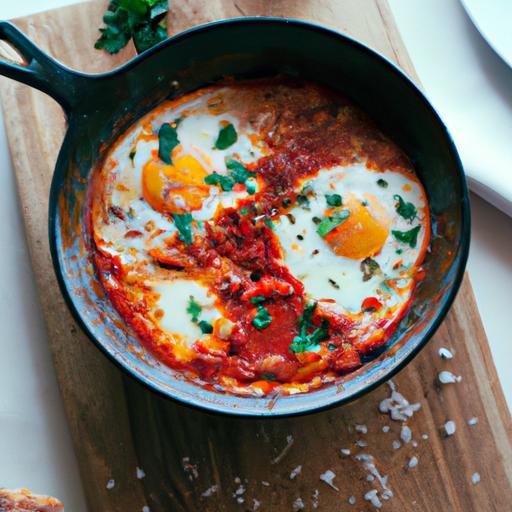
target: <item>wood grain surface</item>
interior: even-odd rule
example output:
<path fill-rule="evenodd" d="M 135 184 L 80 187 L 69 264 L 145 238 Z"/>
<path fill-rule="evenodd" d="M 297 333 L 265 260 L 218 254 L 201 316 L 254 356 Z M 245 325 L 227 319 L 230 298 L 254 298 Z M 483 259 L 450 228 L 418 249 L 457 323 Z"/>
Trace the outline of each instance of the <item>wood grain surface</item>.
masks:
<path fill-rule="evenodd" d="M 300 418 L 267 421 L 218 417 L 185 408 L 155 396 L 117 371 L 79 330 L 63 302 L 51 266 L 47 236 L 48 194 L 52 172 L 65 127 L 64 117 L 58 105 L 42 93 L 2 78 L 0 89 L 29 248 L 46 321 L 56 371 L 91 512 L 136 512 L 148 505 L 151 511 L 226 511 L 257 510 L 278 512 L 300 510 L 300 497 L 305 509 L 333 512 L 375 510 L 364 494 L 376 488 L 384 511 L 510 511 L 512 499 L 512 426 L 467 276 L 449 316 L 425 350 L 394 380 L 399 390 L 409 401 L 421 403 L 421 409 L 407 422 L 414 440 L 394 450 L 391 442 L 400 440 L 401 423 L 378 411 L 379 402 L 391 393 L 387 385 L 348 406 Z M 312 20 L 354 36 L 395 61 L 416 81 L 416 77 L 385 0 L 172 0 L 168 32 L 173 33 L 210 20 L 249 15 L 286 16 Z M 113 69 L 135 54 L 131 45 L 114 57 L 93 49 L 106 1 L 81 4 L 14 20 L 43 49 L 72 68 L 91 73 Z M 357 455 L 370 453 L 380 475 L 387 475 L 393 498 L 382 500 L 382 486 Z M 436 377 L 443 368 L 463 377 L 460 383 L 441 386 Z M 456 423 L 456 434 L 446 438 L 441 427 L 450 419 Z M 328 469 L 335 473 L 335 490 L 319 479 Z M 448 362 L 438 356 L 440 346 L 451 348 L 456 356 Z M 302 472 L 292 480 L 289 473 L 300 464 Z M 367 425 L 368 434 L 356 431 L 356 424 Z M 136 467 L 142 468 L 146 477 L 137 479 Z M 105 487 L 110 478 L 116 481 L 112 490 Z M 417 457 L 417 467 L 408 467 L 412 457 Z M 472 427 L 467 422 L 472 416 L 479 419 Z M 339 449 L 350 449 L 351 454 L 343 457 Z M 347 501 L 354 496 L 355 506 Z"/>

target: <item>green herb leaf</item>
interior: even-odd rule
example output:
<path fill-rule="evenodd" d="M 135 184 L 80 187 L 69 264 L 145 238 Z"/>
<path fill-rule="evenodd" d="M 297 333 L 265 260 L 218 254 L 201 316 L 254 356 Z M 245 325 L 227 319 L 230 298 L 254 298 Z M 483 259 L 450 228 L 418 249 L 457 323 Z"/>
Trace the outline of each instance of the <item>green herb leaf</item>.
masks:
<path fill-rule="evenodd" d="M 266 299 L 266 297 L 262 296 L 255 296 L 251 298 L 250 301 L 253 304 L 258 304 L 264 302 Z"/>
<path fill-rule="evenodd" d="M 205 334 L 211 334 L 213 331 L 213 326 L 208 322 L 204 320 L 200 320 L 202 321 L 199 321 L 198 326 L 204 335 Z"/>
<path fill-rule="evenodd" d="M 368 257 L 362 260 L 360 265 L 360 269 L 363 274 L 363 281 L 365 282 L 369 280 L 380 270 L 380 266 L 372 257 Z"/>
<path fill-rule="evenodd" d="M 262 330 L 267 327 L 272 322 L 272 318 L 268 311 L 265 307 L 258 303 L 257 308 L 257 313 L 252 322 L 252 323 L 258 330 Z"/>
<path fill-rule="evenodd" d="M 266 217 L 264 221 L 264 224 L 272 230 L 276 229 L 275 228 L 273 221 L 268 217 Z"/>
<path fill-rule="evenodd" d="M 300 352 L 304 352 L 320 343 L 328 338 L 328 330 L 329 324 L 327 320 L 323 319 L 320 327 L 318 327 L 313 323 L 312 318 L 317 305 L 318 303 L 315 302 L 305 305 L 303 312 L 299 318 L 297 324 L 299 328 L 299 334 L 295 336 L 293 342 L 289 345 L 290 350 L 297 353 Z M 308 333 L 312 329 L 314 330 L 308 334 Z"/>
<path fill-rule="evenodd" d="M 261 379 L 268 381 L 275 381 L 276 379 L 276 378 L 275 374 L 271 373 L 264 373 L 262 374 L 261 375 Z"/>
<path fill-rule="evenodd" d="M 168 164 L 172 164 L 171 154 L 174 148 L 180 143 L 178 138 L 177 131 L 177 125 L 175 128 L 168 123 L 164 123 L 160 128 L 158 133 L 159 147 L 159 157 L 164 163 Z M 179 120 L 174 120 L 175 125 L 179 124 Z"/>
<path fill-rule="evenodd" d="M 193 239 L 192 234 L 191 224 L 192 220 L 192 215 L 189 213 L 182 214 L 173 214 L 172 217 L 177 228 L 179 232 L 179 238 L 188 245 L 192 243 Z"/>
<path fill-rule="evenodd" d="M 341 195 L 337 194 L 325 194 L 326 201 L 328 206 L 334 207 L 338 207 L 342 205 L 342 199 Z"/>
<path fill-rule="evenodd" d="M 383 188 L 387 188 L 388 186 L 388 182 L 386 180 L 382 179 L 378 179 L 377 182 L 378 186 L 382 187 Z"/>
<path fill-rule="evenodd" d="M 418 233 L 421 227 L 422 226 L 418 225 L 410 230 L 404 231 L 392 230 L 393 236 L 399 241 L 405 244 L 408 244 L 411 248 L 415 248 L 417 243 L 417 239 Z"/>
<path fill-rule="evenodd" d="M 417 216 L 417 212 L 416 208 L 413 203 L 405 202 L 400 195 L 393 195 L 394 198 L 397 202 L 395 206 L 397 213 L 405 219 L 411 221 Z"/>
<path fill-rule="evenodd" d="M 235 185 L 235 181 L 229 176 L 224 176 L 215 172 L 203 178 L 205 183 L 211 185 L 216 185 L 221 187 L 223 191 L 231 191 L 234 185 Z"/>
<path fill-rule="evenodd" d="M 230 122 L 229 124 L 221 128 L 218 135 L 217 139 L 215 143 L 215 148 L 221 150 L 227 149 L 229 147 L 237 141 L 237 134 L 235 128 Z"/>
<path fill-rule="evenodd" d="M 202 307 L 197 303 L 192 295 L 190 296 L 189 297 L 189 301 L 188 306 L 186 311 L 190 314 L 194 323 L 198 323 L 198 317 L 202 310 Z"/>
<path fill-rule="evenodd" d="M 256 177 L 256 173 L 250 171 L 240 162 L 236 160 L 231 157 L 226 157 L 225 161 L 227 169 L 231 171 L 230 175 L 234 181 L 241 184 L 245 184 L 247 179 Z"/>
<path fill-rule="evenodd" d="M 323 218 L 319 224 L 318 223 L 317 232 L 322 238 L 326 236 L 329 232 L 336 228 L 340 224 L 347 220 L 350 215 L 350 210 L 342 210 L 335 212 L 332 216 Z"/>
<path fill-rule="evenodd" d="M 99 29 L 101 34 L 100 38 L 95 42 L 95 48 L 104 49 L 111 53 L 116 53 L 127 44 L 132 36 L 138 52 L 144 51 L 167 37 L 167 32 L 164 17 L 168 9 L 168 0 L 112 0 L 103 17 L 105 27 Z"/>
<path fill-rule="evenodd" d="M 247 182 L 249 183 L 246 183 L 247 193 L 251 195 L 253 195 L 256 191 L 256 187 L 255 183 L 251 182 Z"/>

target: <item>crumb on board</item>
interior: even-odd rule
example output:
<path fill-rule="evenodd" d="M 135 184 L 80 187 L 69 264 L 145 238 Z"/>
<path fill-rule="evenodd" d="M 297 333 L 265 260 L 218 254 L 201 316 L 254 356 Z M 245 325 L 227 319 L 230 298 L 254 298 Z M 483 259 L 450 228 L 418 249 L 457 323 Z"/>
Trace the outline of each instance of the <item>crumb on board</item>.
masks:
<path fill-rule="evenodd" d="M 413 468 L 415 468 L 418 464 L 418 457 L 414 456 L 412 457 L 411 457 L 408 463 L 408 467 L 412 469 Z"/>
<path fill-rule="evenodd" d="M 324 482 L 329 486 L 337 491 L 339 491 L 339 489 L 333 482 L 336 475 L 333 471 L 329 469 L 320 475 L 320 480 Z"/>
<path fill-rule="evenodd" d="M 481 479 L 480 474 L 477 472 L 476 472 L 472 474 L 471 481 L 473 485 L 475 485 L 479 483 Z"/>
<path fill-rule="evenodd" d="M 305 507 L 305 505 L 301 497 L 297 497 L 299 498 L 296 498 L 292 505 L 293 511 L 294 512 L 298 512 L 304 509 Z"/>
<path fill-rule="evenodd" d="M 457 376 L 451 372 L 446 370 L 442 370 L 438 375 L 438 379 L 441 384 L 448 384 L 457 383 L 461 382 L 462 378 L 461 376 Z"/>
<path fill-rule="evenodd" d="M 302 470 L 302 465 L 298 465 L 291 471 L 290 475 L 290 479 L 293 480 L 299 475 L 301 474 Z"/>
<path fill-rule="evenodd" d="M 115 480 L 113 479 L 109 479 L 106 484 L 106 489 L 108 490 L 112 490 L 115 486 Z"/>
<path fill-rule="evenodd" d="M 469 426 L 473 426 L 477 424 L 478 423 L 478 419 L 477 417 L 473 417 L 469 419 L 467 423 L 468 423 Z"/>
<path fill-rule="evenodd" d="M 286 445 L 280 453 L 273 459 L 272 458 L 271 464 L 278 464 L 286 455 L 291 448 L 294 442 L 294 439 L 292 435 L 287 435 L 286 440 L 287 444 Z"/>
<path fill-rule="evenodd" d="M 448 420 L 443 426 L 444 435 L 447 437 L 452 436 L 456 431 L 456 425 L 454 421 L 452 420 Z"/>
<path fill-rule="evenodd" d="M 217 485 L 212 485 L 202 493 L 201 496 L 206 498 L 210 497 L 216 493 L 218 488 Z"/>
<path fill-rule="evenodd" d="M 139 467 L 136 467 L 136 478 L 140 480 L 144 478 L 146 475 L 143 469 Z"/>
<path fill-rule="evenodd" d="M 448 349 L 444 347 L 441 347 L 438 352 L 440 357 L 443 359 L 448 360 L 453 358 L 453 353 Z"/>

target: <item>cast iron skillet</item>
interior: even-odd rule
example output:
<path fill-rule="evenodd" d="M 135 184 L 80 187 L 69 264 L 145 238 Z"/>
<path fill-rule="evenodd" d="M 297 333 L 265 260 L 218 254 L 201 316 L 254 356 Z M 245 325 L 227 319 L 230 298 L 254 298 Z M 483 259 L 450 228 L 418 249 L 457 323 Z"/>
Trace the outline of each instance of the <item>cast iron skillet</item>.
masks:
<path fill-rule="evenodd" d="M 467 188 L 459 157 L 445 126 L 422 93 L 394 64 L 355 40 L 322 27 L 294 20 L 267 18 L 245 18 L 213 23 L 183 32 L 135 58 L 114 72 L 91 76 L 64 67 L 43 53 L 12 25 L 0 22 L 0 38 L 6 40 L 25 57 L 25 66 L 0 61 L 0 73 L 44 91 L 59 102 L 67 115 L 68 129 L 60 151 L 52 181 L 49 212 L 49 236 L 54 268 L 63 294 L 75 318 L 93 342 L 124 370 L 151 388 L 170 398 L 214 412 L 252 416 L 278 416 L 305 413 L 348 402 L 376 387 L 406 365 L 430 339 L 449 309 L 461 282 L 469 248 L 470 220 Z M 286 74 L 323 83 L 348 95 L 375 119 L 382 130 L 394 139 L 411 158 L 426 189 L 432 213 L 433 229 L 431 248 L 425 259 L 426 277 L 420 284 L 408 314 L 384 349 L 361 369 L 320 390 L 301 395 L 278 398 L 244 398 L 207 391 L 156 361 L 122 323 L 109 301 L 102 293 L 88 256 L 89 243 L 85 219 L 85 201 L 88 176 L 109 145 L 134 121 L 164 99 L 174 97 L 229 76 L 243 78 Z"/>

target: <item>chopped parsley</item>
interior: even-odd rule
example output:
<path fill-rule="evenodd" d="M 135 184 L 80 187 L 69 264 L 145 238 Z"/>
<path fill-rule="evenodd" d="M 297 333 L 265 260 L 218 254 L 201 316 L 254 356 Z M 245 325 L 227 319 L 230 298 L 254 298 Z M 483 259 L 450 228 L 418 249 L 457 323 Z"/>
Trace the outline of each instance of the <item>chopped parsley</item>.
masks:
<path fill-rule="evenodd" d="M 202 310 L 202 307 L 197 303 L 192 295 L 190 296 L 189 297 L 189 301 L 188 306 L 186 311 L 190 314 L 193 322 L 196 323 L 198 322 L 198 317 Z"/>
<path fill-rule="evenodd" d="M 392 230 L 392 235 L 399 241 L 405 244 L 408 244 L 411 248 L 415 248 L 417 243 L 417 239 L 418 233 L 421 227 L 422 226 L 418 225 L 410 230 L 404 231 Z"/>
<path fill-rule="evenodd" d="M 317 228 L 317 233 L 323 238 L 325 236 L 339 225 L 346 221 L 350 215 L 350 210 L 341 210 L 333 213 L 333 215 L 322 219 Z"/>
<path fill-rule="evenodd" d="M 270 325 L 272 321 L 272 317 L 269 313 L 268 309 L 260 304 L 257 304 L 257 315 L 253 318 L 252 323 L 258 330 L 262 330 Z"/>
<path fill-rule="evenodd" d="M 263 380 L 270 381 L 275 381 L 276 379 L 276 375 L 272 373 L 264 373 L 260 375 Z"/>
<path fill-rule="evenodd" d="M 377 185 L 383 188 L 387 188 L 388 186 L 388 182 L 386 180 L 382 179 L 378 179 L 377 181 Z"/>
<path fill-rule="evenodd" d="M 198 326 L 203 334 L 211 334 L 213 331 L 213 326 L 208 322 L 204 320 L 202 320 L 198 322 Z"/>
<path fill-rule="evenodd" d="M 378 263 L 372 257 L 368 257 L 362 260 L 360 265 L 360 269 L 363 274 L 363 281 L 365 282 L 369 280 L 379 271 L 380 271 L 380 267 Z"/>
<path fill-rule="evenodd" d="M 255 296 L 251 298 L 250 301 L 253 304 L 258 304 L 264 302 L 266 299 L 266 297 L 262 296 Z"/>
<path fill-rule="evenodd" d="M 400 195 L 394 195 L 393 197 L 397 202 L 395 206 L 397 213 L 405 219 L 411 221 L 415 219 L 417 215 L 417 210 L 413 203 L 405 202 Z"/>
<path fill-rule="evenodd" d="M 246 185 L 247 193 L 251 195 L 253 195 L 256 191 L 256 184 L 252 182 L 247 182 Z"/>
<path fill-rule="evenodd" d="M 134 149 L 132 149 L 129 154 L 130 161 L 131 159 L 132 161 L 132 163 L 136 154 L 136 150 Z"/>
<path fill-rule="evenodd" d="M 95 44 L 95 49 L 104 49 L 112 54 L 117 53 L 133 38 L 136 50 L 139 53 L 153 46 L 159 42 L 167 38 L 167 30 L 165 16 L 168 10 L 168 0 L 111 0 L 103 17 L 104 27 L 99 29 L 101 35 Z"/>
<path fill-rule="evenodd" d="M 249 189 L 249 185 L 255 185 L 250 183 L 246 183 L 246 179 L 256 177 L 255 173 L 250 171 L 240 162 L 230 157 L 226 157 L 226 167 L 231 172 L 227 175 L 221 175 L 215 172 L 205 177 L 204 182 L 210 185 L 216 185 L 221 187 L 223 191 L 231 191 L 236 183 L 246 184 L 247 190 L 250 194 L 254 193 L 255 187 L 251 192 Z"/>
<path fill-rule="evenodd" d="M 272 230 L 276 229 L 275 228 L 275 227 L 271 218 L 267 217 L 266 217 L 264 221 L 264 224 Z"/>
<path fill-rule="evenodd" d="M 329 324 L 327 320 L 323 319 L 319 328 L 313 323 L 312 318 L 317 305 L 316 301 L 305 305 L 303 312 L 299 318 L 297 324 L 299 328 L 299 333 L 293 340 L 289 347 L 291 351 L 297 353 L 306 351 L 312 348 L 328 338 L 328 328 Z"/>
<path fill-rule="evenodd" d="M 326 201 L 328 206 L 335 207 L 343 206 L 342 205 L 342 199 L 341 195 L 337 194 L 325 194 Z"/>
<path fill-rule="evenodd" d="M 230 123 L 221 128 L 218 135 L 217 139 L 215 143 L 215 148 L 221 150 L 226 149 L 232 145 L 237 141 L 237 134 L 235 129 L 233 125 Z"/>
<path fill-rule="evenodd" d="M 187 245 L 191 244 L 193 240 L 191 227 L 192 217 L 191 213 L 186 213 L 182 214 L 173 214 L 172 217 L 174 221 L 175 225 L 179 232 L 179 239 L 183 241 Z"/>
<path fill-rule="evenodd" d="M 247 208 L 246 207 L 242 207 L 241 209 L 240 207 L 240 213 L 243 215 L 247 215 L 249 212 Z"/>
<path fill-rule="evenodd" d="M 173 150 L 179 143 L 177 132 L 177 126 L 179 123 L 179 119 L 174 121 L 175 127 L 168 123 L 164 123 L 160 128 L 158 133 L 159 147 L 159 157 L 164 163 L 168 164 L 172 164 L 171 154 Z"/>

